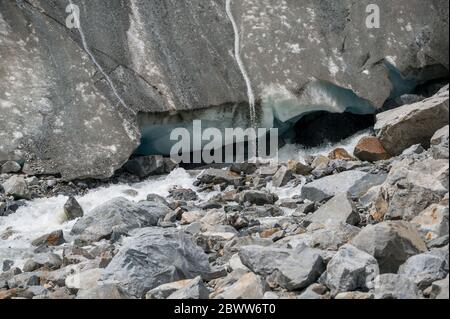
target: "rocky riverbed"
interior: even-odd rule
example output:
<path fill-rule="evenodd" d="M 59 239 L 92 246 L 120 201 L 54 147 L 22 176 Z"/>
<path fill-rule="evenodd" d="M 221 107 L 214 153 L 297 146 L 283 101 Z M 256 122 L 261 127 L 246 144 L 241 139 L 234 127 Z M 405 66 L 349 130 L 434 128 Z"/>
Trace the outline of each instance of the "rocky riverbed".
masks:
<path fill-rule="evenodd" d="M 283 155 L 280 163 L 241 163 L 224 169 L 184 170 L 165 158 L 151 157 L 133 159 L 112 178 L 106 181 L 65 181 L 55 176 L 38 177 L 23 175 L 20 163 L 4 162 L 0 179 L 0 299 L 10 298 L 61 299 L 69 298 L 226 299 L 373 299 L 391 298 L 406 299 L 449 299 L 449 169 L 448 86 L 431 98 L 378 114 L 373 132 L 363 132 L 342 147 L 326 147 Z"/>

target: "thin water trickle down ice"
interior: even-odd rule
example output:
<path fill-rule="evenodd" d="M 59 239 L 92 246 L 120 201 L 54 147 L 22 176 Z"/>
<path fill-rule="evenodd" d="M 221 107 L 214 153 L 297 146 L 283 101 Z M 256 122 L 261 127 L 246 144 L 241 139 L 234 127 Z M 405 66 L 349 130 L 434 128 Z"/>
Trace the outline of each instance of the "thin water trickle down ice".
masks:
<path fill-rule="evenodd" d="M 32 257 L 32 252 L 31 241 L 43 235 L 56 230 L 63 230 L 67 240 L 70 240 L 70 231 L 75 221 L 65 222 L 63 207 L 68 198 L 65 196 L 55 196 L 57 197 L 37 199 L 27 202 L 26 206 L 19 208 L 17 212 L 9 216 L 0 218 L 0 236 L 4 234 L 10 229 L 13 233 L 7 240 L 0 239 L 0 264 L 7 259 L 14 260 L 16 266 L 22 264 L 26 258 Z M 175 170 L 167 176 L 154 178 L 138 183 L 132 185 L 120 184 L 100 188 L 90 191 L 86 195 L 75 197 L 82 207 L 86 215 L 95 208 L 116 197 L 123 197 L 129 200 L 137 202 L 146 199 L 147 195 L 152 193 L 162 196 L 169 196 L 169 190 L 177 186 L 185 188 L 196 188 L 192 186 L 196 178 L 196 174 L 190 174 L 182 168 Z M 137 196 L 131 196 L 125 192 L 129 190 L 133 190 L 137 192 Z"/>

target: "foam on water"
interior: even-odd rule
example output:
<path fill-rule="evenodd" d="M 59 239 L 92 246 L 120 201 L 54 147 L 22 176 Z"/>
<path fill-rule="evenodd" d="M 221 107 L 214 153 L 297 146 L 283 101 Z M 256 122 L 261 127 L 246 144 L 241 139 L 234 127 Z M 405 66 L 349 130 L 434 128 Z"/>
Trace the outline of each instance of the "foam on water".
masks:
<path fill-rule="evenodd" d="M 43 235 L 56 230 L 63 230 L 67 240 L 70 240 L 70 231 L 75 221 L 65 222 L 63 207 L 68 198 L 65 196 L 55 196 L 57 197 L 37 199 L 28 202 L 26 206 L 19 208 L 17 212 L 9 216 L 0 218 L 0 237 L 11 229 L 12 235 L 6 240 L 0 239 L 0 264 L 7 259 L 15 260 L 15 265 L 21 265 L 26 258 L 32 256 L 31 249 L 31 241 Z M 120 184 L 100 188 L 90 191 L 85 195 L 76 198 L 82 207 L 86 215 L 95 208 L 116 197 L 123 197 L 136 202 L 146 199 L 147 195 L 151 193 L 163 196 L 169 195 L 169 190 L 177 186 L 185 188 L 194 188 L 193 183 L 196 179 L 196 174 L 193 175 L 180 168 L 175 170 L 167 176 L 154 178 L 138 183 L 132 185 Z M 138 193 L 135 197 L 125 192 L 129 190 L 133 190 Z"/>

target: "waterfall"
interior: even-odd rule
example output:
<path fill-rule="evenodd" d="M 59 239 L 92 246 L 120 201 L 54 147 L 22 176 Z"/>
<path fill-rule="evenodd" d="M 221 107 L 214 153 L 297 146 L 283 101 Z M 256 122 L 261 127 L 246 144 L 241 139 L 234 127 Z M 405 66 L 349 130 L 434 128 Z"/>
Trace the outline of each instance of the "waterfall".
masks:
<path fill-rule="evenodd" d="M 240 55 L 240 38 L 239 29 L 237 24 L 232 13 L 231 4 L 233 0 L 226 0 L 226 10 L 228 17 L 231 22 L 233 26 L 235 38 L 235 43 L 234 50 L 235 58 L 245 81 L 247 89 L 247 93 L 249 105 L 251 126 L 255 129 L 257 125 L 256 120 L 255 98 L 250 79 L 243 62 Z"/>
<path fill-rule="evenodd" d="M 115 85 L 112 80 L 109 76 L 104 70 L 98 62 L 94 55 L 90 49 L 87 43 L 86 38 L 81 25 L 81 20 L 78 25 L 78 29 L 84 50 L 87 53 L 91 60 L 104 77 L 111 89 L 113 93 L 116 97 L 121 105 L 133 113 L 135 113 L 136 112 L 129 107 L 127 105 L 123 99 L 118 92 L 118 91 Z M 72 7 L 74 6 L 72 0 L 69 0 L 69 2 Z"/>

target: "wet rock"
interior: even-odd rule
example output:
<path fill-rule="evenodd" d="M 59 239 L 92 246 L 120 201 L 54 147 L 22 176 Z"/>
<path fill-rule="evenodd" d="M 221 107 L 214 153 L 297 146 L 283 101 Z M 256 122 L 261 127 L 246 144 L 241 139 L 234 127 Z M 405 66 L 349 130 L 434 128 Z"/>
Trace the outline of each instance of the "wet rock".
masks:
<path fill-rule="evenodd" d="M 310 166 L 297 161 L 291 160 L 288 163 L 288 169 L 292 171 L 296 174 L 306 176 L 310 175 L 313 170 L 314 169 Z"/>
<path fill-rule="evenodd" d="M 419 288 L 423 290 L 428 287 L 434 282 L 444 278 L 448 275 L 448 271 L 445 270 L 447 262 L 446 262 L 445 258 L 439 255 L 431 253 L 418 254 L 420 255 L 413 256 L 407 260 L 404 264 L 400 266 L 398 274 L 403 275 L 407 277 L 411 280 L 416 283 Z"/>
<path fill-rule="evenodd" d="M 427 241 L 436 239 L 449 234 L 449 207 L 437 204 L 433 204 L 422 212 L 411 221 L 412 224 L 417 225 L 420 232 Z"/>
<path fill-rule="evenodd" d="M 83 217 L 84 213 L 82 208 L 75 198 L 71 196 L 70 196 L 67 202 L 65 203 L 64 208 L 64 212 L 68 220 L 72 220 Z"/>
<path fill-rule="evenodd" d="M 449 163 L 445 160 L 436 160 L 428 158 L 424 160 L 406 159 L 394 163 L 390 172 L 385 182 L 381 187 L 379 192 L 376 198 L 371 212 L 374 219 L 378 221 L 385 219 L 398 219 L 411 220 L 432 204 L 439 203 L 446 193 L 448 193 L 449 171 Z M 414 193 L 414 196 L 409 195 Z"/>
<path fill-rule="evenodd" d="M 140 178 L 144 178 L 156 173 L 157 174 L 164 165 L 164 161 L 162 156 L 156 155 L 148 156 L 139 157 L 129 160 L 123 167 L 126 171 Z"/>
<path fill-rule="evenodd" d="M 264 295 L 265 290 L 265 286 L 264 282 L 260 277 L 250 272 L 239 270 L 231 273 L 226 277 L 217 281 L 215 287 L 214 291 L 210 294 L 210 299 L 262 299 Z"/>
<path fill-rule="evenodd" d="M 4 260 L 2 264 L 2 271 L 5 272 L 10 270 L 14 264 L 14 261 L 10 260 Z"/>
<path fill-rule="evenodd" d="M 59 246 L 65 243 L 64 235 L 62 230 L 58 230 L 53 232 L 49 234 L 44 235 L 32 241 L 32 245 L 37 247 L 42 246 Z"/>
<path fill-rule="evenodd" d="M 8 161 L 2 165 L 1 166 L 1 173 L 4 174 L 16 173 L 20 172 L 22 168 L 21 167 L 17 162 L 13 161 Z"/>
<path fill-rule="evenodd" d="M 235 173 L 238 174 L 250 175 L 256 172 L 258 168 L 258 166 L 254 163 L 250 163 L 247 162 L 243 163 L 235 163 L 230 167 L 230 171 Z"/>
<path fill-rule="evenodd" d="M 330 200 L 313 213 L 307 216 L 305 220 L 309 223 L 313 223 L 323 225 L 334 225 L 342 223 L 346 223 L 352 225 L 358 225 L 360 221 L 360 217 L 353 202 L 349 197 L 349 194 L 343 193 L 337 195 Z"/>
<path fill-rule="evenodd" d="M 283 166 L 281 166 L 277 172 L 273 177 L 272 182 L 274 187 L 282 187 L 287 185 L 293 177 L 292 172 L 293 171 L 288 170 L 287 167 Z"/>
<path fill-rule="evenodd" d="M 186 189 L 178 188 L 179 189 L 174 189 L 169 191 L 170 195 L 174 200 L 179 201 L 194 201 L 198 199 L 198 196 L 196 192 L 190 189 Z"/>
<path fill-rule="evenodd" d="M 378 138 L 388 153 L 394 156 L 399 155 L 406 149 L 411 146 L 416 144 L 420 144 L 426 148 L 430 147 L 430 139 L 436 131 L 448 124 L 449 110 L 449 95 L 448 90 L 443 91 L 428 99 L 414 104 L 407 105 L 388 111 L 378 114 L 375 128 Z"/>
<path fill-rule="evenodd" d="M 157 204 L 160 204 L 164 206 L 169 207 L 169 204 L 165 198 L 156 194 L 151 194 L 147 195 L 147 201 L 149 202 L 153 202 Z"/>
<path fill-rule="evenodd" d="M 200 275 L 208 276 L 211 272 L 207 256 L 200 247 L 195 244 L 191 236 L 179 231 L 172 229 L 145 228 L 131 232 L 131 237 L 127 239 L 116 255 L 106 269 L 102 279 L 105 282 L 115 282 L 121 290 L 132 296 L 139 298 L 143 298 L 147 292 L 163 284 L 185 279 L 195 278 Z"/>
<path fill-rule="evenodd" d="M 30 199 L 31 195 L 28 189 L 28 186 L 24 178 L 21 176 L 14 175 L 7 180 L 2 184 L 5 194 L 13 196 L 16 199 Z"/>
<path fill-rule="evenodd" d="M 204 184 L 219 184 L 234 185 L 234 183 L 240 181 L 241 179 L 240 175 L 237 174 L 232 172 L 218 169 L 209 169 L 205 171 L 198 177 L 199 181 Z"/>
<path fill-rule="evenodd" d="M 368 253 L 377 259 L 381 273 L 396 273 L 399 267 L 410 257 L 427 251 L 427 247 L 414 226 L 408 222 L 400 221 L 391 221 L 382 223 L 375 225 L 368 225 L 354 238 L 349 242 L 357 248 Z"/>
<path fill-rule="evenodd" d="M 305 185 L 302 190 L 302 198 L 318 202 L 328 199 L 340 193 L 344 193 L 349 191 L 353 187 L 362 179 L 368 174 L 361 171 L 350 171 L 344 172 L 334 175 L 321 178 Z"/>
<path fill-rule="evenodd" d="M 390 274 L 382 274 L 384 275 L 377 276 L 375 280 L 375 287 L 374 291 L 375 299 L 421 299 L 422 297 L 415 283 L 407 277 L 402 275 Z"/>
<path fill-rule="evenodd" d="M 384 148 L 377 137 L 365 137 L 360 140 L 355 148 L 354 153 L 355 156 L 362 161 L 373 162 L 389 159 L 391 157 Z"/>
<path fill-rule="evenodd" d="M 99 206 L 85 216 L 79 219 L 73 227 L 71 233 L 73 235 L 77 235 L 81 238 L 89 242 L 95 242 L 112 236 L 113 232 L 118 231 L 122 233 L 127 232 L 133 229 L 150 226 L 156 226 L 160 217 L 165 216 L 169 211 L 167 207 L 156 204 L 152 202 L 145 202 L 135 203 L 122 198 L 116 198 Z"/>
<path fill-rule="evenodd" d="M 269 204 L 272 205 L 279 200 L 277 195 L 260 191 L 244 191 L 240 196 L 240 203 L 247 203 L 247 202 L 253 205 L 261 206 Z"/>
<path fill-rule="evenodd" d="M 379 274 L 379 270 L 377 260 L 372 256 L 362 251 L 351 245 L 343 245 L 327 265 L 325 279 L 325 284 L 330 288 L 332 296 L 342 292 L 350 292 L 356 290 L 368 290 L 373 288 L 373 281 Z"/>
<path fill-rule="evenodd" d="M 449 126 L 447 125 L 441 129 L 436 132 L 431 139 L 431 147 L 430 151 L 434 159 L 449 159 Z"/>
<path fill-rule="evenodd" d="M 345 149 L 341 148 L 337 148 L 335 149 L 329 153 L 328 158 L 332 160 L 339 160 L 350 161 L 355 160 Z"/>
<path fill-rule="evenodd" d="M 315 158 L 312 163 L 311 166 L 314 170 L 322 170 L 328 167 L 329 162 L 330 164 L 330 160 L 328 157 L 321 155 L 320 155 L 316 157 Z"/>
<path fill-rule="evenodd" d="M 199 276 L 194 279 L 190 280 L 186 285 L 173 293 L 167 297 L 167 299 L 186 300 L 192 299 L 194 300 L 209 299 L 209 291 L 206 287 L 201 277 Z"/>
<path fill-rule="evenodd" d="M 447 275 L 445 279 L 437 281 L 432 284 L 431 289 L 430 298 L 433 299 L 444 299 L 448 300 L 449 298 L 449 276 Z"/>
<path fill-rule="evenodd" d="M 306 248 L 300 251 L 296 250 L 278 248 L 255 246 L 246 246 L 239 249 L 239 256 L 243 264 L 255 273 L 264 276 L 268 276 L 267 280 L 283 288 L 290 290 L 298 290 L 308 286 L 316 281 L 325 269 L 321 255 L 321 251 L 316 249 Z"/>

